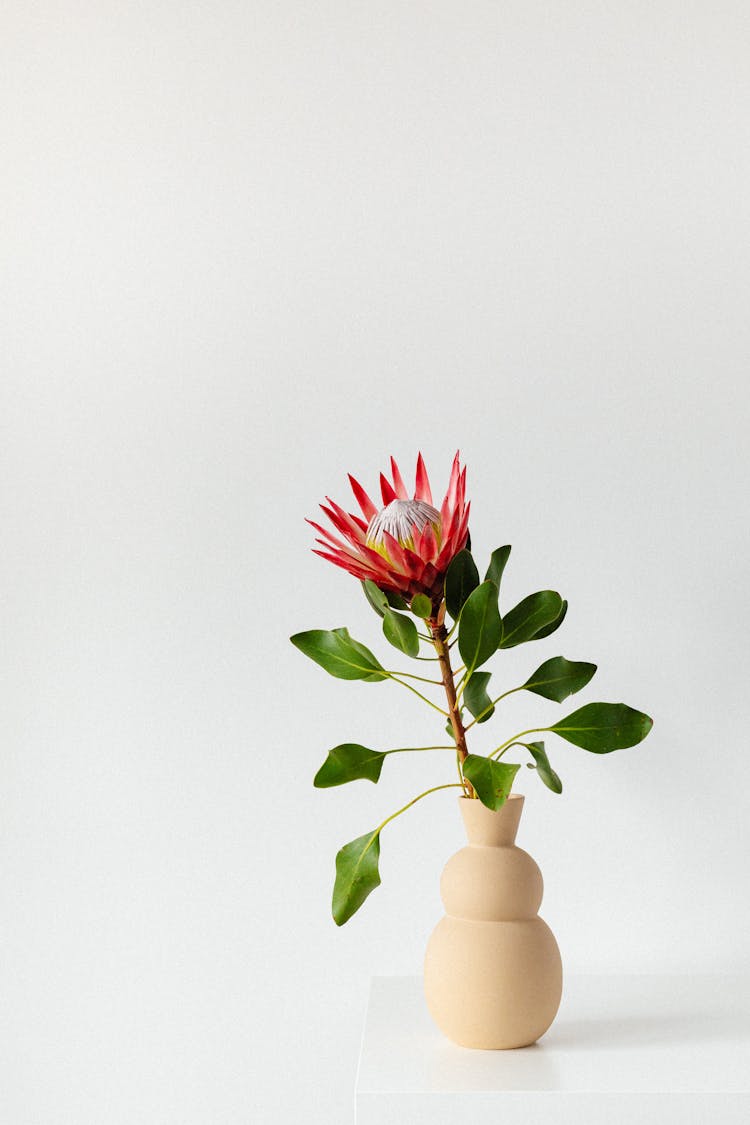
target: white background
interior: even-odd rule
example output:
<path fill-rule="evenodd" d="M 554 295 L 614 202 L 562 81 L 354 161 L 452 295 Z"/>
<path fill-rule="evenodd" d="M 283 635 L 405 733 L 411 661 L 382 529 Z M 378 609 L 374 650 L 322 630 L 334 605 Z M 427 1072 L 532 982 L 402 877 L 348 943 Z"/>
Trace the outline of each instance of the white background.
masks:
<path fill-rule="evenodd" d="M 452 793 L 434 795 L 386 830 L 380 888 L 342 931 L 328 916 L 334 852 L 422 788 L 453 776 L 440 754 L 389 760 L 380 785 L 316 792 L 310 780 L 330 745 L 350 739 L 381 747 L 434 740 L 432 715 L 398 686 L 335 682 L 288 645 L 290 632 L 344 624 L 385 657 L 386 647 L 355 581 L 312 555 L 306 517 L 326 493 L 345 503 L 347 469 L 371 488 L 391 452 L 411 468 L 421 447 L 440 492 L 456 447 L 468 463 L 476 554 L 512 542 L 504 605 L 547 585 L 569 597 L 570 613 L 559 634 L 498 658 L 497 679 L 508 687 L 556 653 L 601 665 L 584 699 L 626 700 L 656 718 L 644 746 L 603 758 L 548 740 L 566 791 L 557 799 L 528 774 L 520 841 L 538 859 L 547 883 L 544 907 L 570 971 L 747 970 L 747 458 L 750 267 L 750 19 L 745 2 L 229 3 L 76 3 L 4 4 L 0 52 L 2 411 L 1 465 L 2 737 L 0 744 L 1 1118 L 13 1125 L 193 1125 L 351 1121 L 354 1068 L 369 975 L 419 972 L 424 944 L 440 913 L 438 873 L 462 838 Z M 473 743 L 478 750 L 527 723 L 561 714 L 554 703 L 515 696 Z"/>

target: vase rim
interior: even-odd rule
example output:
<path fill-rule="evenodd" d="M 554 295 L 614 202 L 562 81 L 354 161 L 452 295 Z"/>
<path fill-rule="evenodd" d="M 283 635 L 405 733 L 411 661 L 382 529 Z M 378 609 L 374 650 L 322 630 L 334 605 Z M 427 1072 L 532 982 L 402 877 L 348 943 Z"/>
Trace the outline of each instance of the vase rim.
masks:
<path fill-rule="evenodd" d="M 526 795 L 519 793 L 511 793 L 499 810 L 492 810 L 483 805 L 487 812 L 501 812 L 503 808 L 508 802 L 516 800 L 524 800 Z M 473 802 L 476 800 L 479 804 L 483 803 L 477 798 L 472 798 L 468 797 L 464 794 L 458 796 L 458 800 L 461 801 Z"/>

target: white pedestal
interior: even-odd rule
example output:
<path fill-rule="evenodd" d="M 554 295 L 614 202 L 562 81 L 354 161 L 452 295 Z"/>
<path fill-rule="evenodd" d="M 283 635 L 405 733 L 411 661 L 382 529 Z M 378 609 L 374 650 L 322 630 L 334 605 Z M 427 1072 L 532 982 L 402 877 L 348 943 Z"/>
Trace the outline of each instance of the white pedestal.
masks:
<path fill-rule="evenodd" d="M 425 1007 L 420 977 L 373 978 L 356 1083 L 356 1125 L 606 1125 L 746 1125 L 750 1120 L 750 978 L 719 976 L 589 976 L 567 978 L 560 1013 L 547 1035 L 533 1047 L 508 1052 L 472 1051 L 451 1044 L 434 1026 Z"/>

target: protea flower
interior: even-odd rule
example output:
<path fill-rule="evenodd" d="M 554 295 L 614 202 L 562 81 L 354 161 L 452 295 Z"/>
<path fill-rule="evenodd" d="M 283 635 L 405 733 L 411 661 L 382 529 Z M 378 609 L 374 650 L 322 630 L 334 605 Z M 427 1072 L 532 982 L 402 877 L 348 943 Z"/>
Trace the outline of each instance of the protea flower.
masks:
<path fill-rule="evenodd" d="M 400 594 L 408 600 L 418 593 L 428 595 L 435 605 L 442 597 L 445 573 L 451 560 L 467 543 L 470 504 L 465 501 L 466 468 L 461 468 L 459 454 L 455 455 L 447 490 L 439 512 L 434 506 L 428 476 L 421 453 L 417 460 L 414 496 L 410 499 L 396 461 L 391 457 L 392 482 L 381 472 L 380 483 L 383 505 L 379 509 L 355 478 L 349 475 L 352 489 L 363 516 L 347 512 L 327 496 L 321 508 L 339 533 L 341 539 L 313 521 L 307 520 L 323 537 L 316 540 L 321 549 L 313 549 L 315 553 L 346 570 L 360 580 L 371 579 L 383 592 Z"/>

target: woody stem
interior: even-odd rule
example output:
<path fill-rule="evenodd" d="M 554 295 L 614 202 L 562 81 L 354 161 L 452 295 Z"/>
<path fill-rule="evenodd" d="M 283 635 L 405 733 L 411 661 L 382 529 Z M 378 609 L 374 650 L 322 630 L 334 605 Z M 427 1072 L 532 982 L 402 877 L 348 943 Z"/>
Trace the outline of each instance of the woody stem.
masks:
<path fill-rule="evenodd" d="M 456 745 L 460 777 L 467 797 L 475 797 L 474 789 L 463 774 L 462 766 L 468 754 L 464 727 L 462 723 L 456 693 L 454 674 L 451 664 L 447 631 L 443 622 L 440 618 L 430 620 L 429 625 L 438 660 L 448 705 L 449 718 Z"/>

